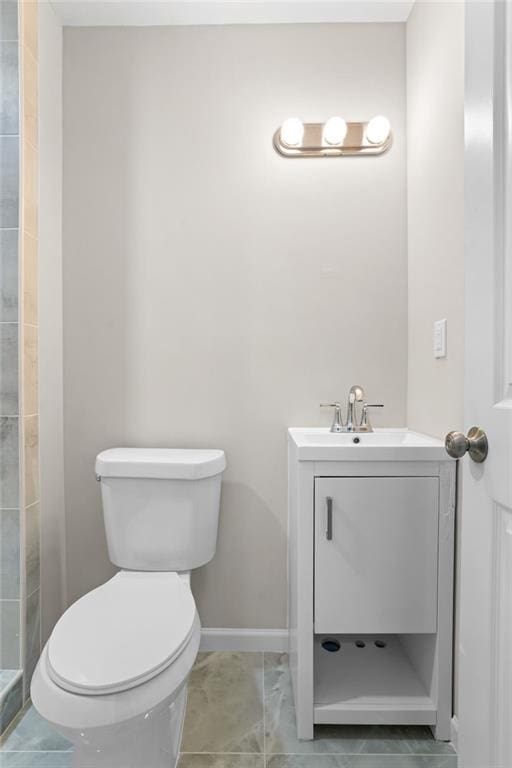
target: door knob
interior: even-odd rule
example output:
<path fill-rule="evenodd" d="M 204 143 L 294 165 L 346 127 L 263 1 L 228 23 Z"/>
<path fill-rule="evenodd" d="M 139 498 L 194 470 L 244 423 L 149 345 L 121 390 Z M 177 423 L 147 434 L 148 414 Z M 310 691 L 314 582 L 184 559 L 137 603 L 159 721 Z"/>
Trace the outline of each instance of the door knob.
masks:
<path fill-rule="evenodd" d="M 453 431 L 448 433 L 445 440 L 445 447 L 448 454 L 453 458 L 459 459 L 463 457 L 467 451 L 474 461 L 478 463 L 485 461 L 488 453 L 488 442 L 486 434 L 480 427 L 472 427 L 468 432 L 467 438 L 462 432 Z"/>

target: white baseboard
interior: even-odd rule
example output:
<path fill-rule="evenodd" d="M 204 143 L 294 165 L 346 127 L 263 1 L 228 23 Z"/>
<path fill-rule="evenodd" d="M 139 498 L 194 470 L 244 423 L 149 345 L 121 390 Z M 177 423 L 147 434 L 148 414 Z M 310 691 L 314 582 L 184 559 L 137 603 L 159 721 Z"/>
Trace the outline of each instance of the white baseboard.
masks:
<path fill-rule="evenodd" d="M 224 628 L 203 628 L 201 632 L 201 638 L 200 651 L 240 651 L 271 652 L 284 652 L 288 650 L 288 629 L 246 629 Z"/>
<path fill-rule="evenodd" d="M 456 752 L 458 752 L 458 739 L 459 725 L 457 716 L 453 716 L 451 722 L 451 741 Z"/>

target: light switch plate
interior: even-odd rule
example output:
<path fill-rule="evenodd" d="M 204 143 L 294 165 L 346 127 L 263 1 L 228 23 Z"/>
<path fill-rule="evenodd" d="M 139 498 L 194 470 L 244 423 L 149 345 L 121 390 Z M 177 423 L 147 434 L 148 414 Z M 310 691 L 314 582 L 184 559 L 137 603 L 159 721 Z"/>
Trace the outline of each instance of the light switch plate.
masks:
<path fill-rule="evenodd" d="M 447 356 L 447 320 L 445 319 L 434 322 L 434 358 L 443 358 Z"/>

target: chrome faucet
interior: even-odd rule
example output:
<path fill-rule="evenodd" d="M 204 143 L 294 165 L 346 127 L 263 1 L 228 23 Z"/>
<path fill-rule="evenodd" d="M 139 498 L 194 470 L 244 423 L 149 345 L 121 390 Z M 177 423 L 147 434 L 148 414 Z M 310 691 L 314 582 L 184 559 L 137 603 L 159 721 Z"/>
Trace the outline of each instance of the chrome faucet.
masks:
<path fill-rule="evenodd" d="M 321 407 L 334 407 L 334 416 L 330 431 L 334 433 L 369 432 L 373 432 L 373 428 L 370 422 L 368 414 L 368 409 L 373 408 L 382 408 L 384 404 L 372 404 L 365 402 L 365 396 L 363 388 L 359 385 L 353 385 L 349 391 L 347 410 L 347 419 L 345 424 L 343 421 L 342 410 L 339 402 L 321 404 Z M 360 420 L 357 417 L 357 403 L 363 403 Z"/>
<path fill-rule="evenodd" d="M 356 403 L 364 401 L 364 391 L 360 385 L 353 385 L 349 391 L 347 410 L 347 415 L 346 432 L 352 432 L 357 430 Z"/>

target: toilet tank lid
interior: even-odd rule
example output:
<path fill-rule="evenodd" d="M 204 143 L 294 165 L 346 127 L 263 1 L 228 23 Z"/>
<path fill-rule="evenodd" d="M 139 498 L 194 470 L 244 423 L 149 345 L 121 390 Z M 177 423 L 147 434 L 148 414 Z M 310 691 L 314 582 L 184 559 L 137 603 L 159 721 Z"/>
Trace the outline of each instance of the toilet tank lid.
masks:
<path fill-rule="evenodd" d="M 205 449 L 145 448 L 111 448 L 100 453 L 96 459 L 95 470 L 98 477 L 171 479 L 187 479 L 192 480 L 205 478 L 222 473 L 226 466 L 225 454 L 223 450 Z"/>

